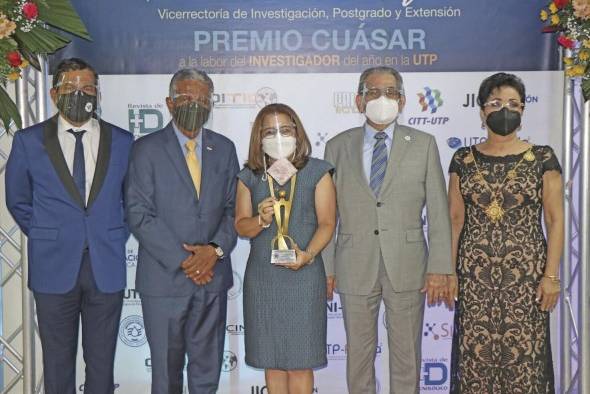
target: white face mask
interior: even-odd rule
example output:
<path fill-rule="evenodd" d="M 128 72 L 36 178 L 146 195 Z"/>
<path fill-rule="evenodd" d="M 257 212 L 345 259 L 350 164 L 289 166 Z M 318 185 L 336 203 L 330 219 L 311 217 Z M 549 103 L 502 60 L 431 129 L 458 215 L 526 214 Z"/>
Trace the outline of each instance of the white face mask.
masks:
<path fill-rule="evenodd" d="M 265 137 L 262 141 L 262 148 L 264 152 L 272 158 L 276 160 L 288 158 L 290 156 L 295 152 L 296 146 L 296 138 L 293 136 L 281 136 L 278 132 L 277 135 Z"/>
<path fill-rule="evenodd" d="M 387 98 L 384 94 L 378 98 L 367 102 L 365 112 L 366 117 L 374 123 L 380 125 L 384 125 L 392 123 L 397 117 L 399 113 L 399 105 L 397 100 Z"/>

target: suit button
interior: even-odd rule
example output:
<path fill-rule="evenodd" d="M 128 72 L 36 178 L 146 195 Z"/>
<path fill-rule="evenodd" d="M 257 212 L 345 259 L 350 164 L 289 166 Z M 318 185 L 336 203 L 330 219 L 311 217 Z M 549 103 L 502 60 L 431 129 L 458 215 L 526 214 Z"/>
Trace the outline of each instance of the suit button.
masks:
<path fill-rule="evenodd" d="M 379 230 L 374 230 L 374 234 L 377 235 L 379 235 Z"/>
<path fill-rule="evenodd" d="M 377 202 L 376 206 L 379 207 L 381 207 L 382 203 L 381 202 Z"/>

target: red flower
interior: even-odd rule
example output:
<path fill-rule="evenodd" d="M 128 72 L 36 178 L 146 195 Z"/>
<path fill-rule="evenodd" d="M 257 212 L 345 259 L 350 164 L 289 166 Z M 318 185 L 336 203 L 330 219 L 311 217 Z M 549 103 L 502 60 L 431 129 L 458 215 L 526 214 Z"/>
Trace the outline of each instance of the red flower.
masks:
<path fill-rule="evenodd" d="M 22 6 L 22 11 L 24 15 L 28 20 L 32 20 L 38 17 L 38 8 L 36 4 L 32 2 L 27 2 Z"/>
<path fill-rule="evenodd" d="M 563 9 L 569 2 L 569 0 L 555 0 L 553 1 L 555 5 L 558 9 Z"/>
<path fill-rule="evenodd" d="M 11 51 L 6 54 L 6 58 L 9 64 L 13 67 L 17 67 L 22 63 L 22 59 L 20 53 L 17 51 Z"/>
<path fill-rule="evenodd" d="M 562 35 L 560 35 L 557 39 L 558 43 L 562 46 L 566 48 L 572 49 L 575 45 L 575 41 Z"/>

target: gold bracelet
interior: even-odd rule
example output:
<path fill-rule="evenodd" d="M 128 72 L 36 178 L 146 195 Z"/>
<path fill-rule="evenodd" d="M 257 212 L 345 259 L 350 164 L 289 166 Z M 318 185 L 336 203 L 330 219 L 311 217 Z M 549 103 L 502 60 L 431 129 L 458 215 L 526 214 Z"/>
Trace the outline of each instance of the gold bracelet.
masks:
<path fill-rule="evenodd" d="M 544 274 L 543 277 L 544 277 L 551 280 L 551 281 L 556 283 L 560 283 L 560 279 L 559 276 L 555 275 L 550 275 Z"/>

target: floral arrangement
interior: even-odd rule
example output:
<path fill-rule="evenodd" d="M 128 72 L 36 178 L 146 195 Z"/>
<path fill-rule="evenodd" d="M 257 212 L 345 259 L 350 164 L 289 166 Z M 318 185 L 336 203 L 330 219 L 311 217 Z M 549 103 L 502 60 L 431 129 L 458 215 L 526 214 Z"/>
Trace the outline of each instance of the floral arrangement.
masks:
<path fill-rule="evenodd" d="M 44 56 L 53 53 L 67 45 L 71 40 L 58 32 L 67 32 L 86 39 L 91 39 L 85 26 L 71 4 L 69 0 L 0 0 L 0 119 L 3 123 L 5 129 L 8 130 L 13 120 L 18 128 L 22 126 L 18 109 L 5 90 L 7 85 L 20 78 L 23 69 L 31 66 L 39 70 L 40 66 L 38 56 Z"/>
<path fill-rule="evenodd" d="M 557 43 L 563 47 L 572 50 L 572 55 L 563 57 L 566 76 L 571 78 L 582 77 L 582 89 L 585 101 L 590 99 L 590 0 L 552 0 L 540 13 L 540 19 L 549 24 L 542 30 L 545 32 L 558 32 Z"/>

